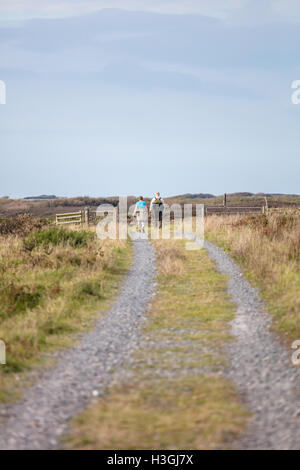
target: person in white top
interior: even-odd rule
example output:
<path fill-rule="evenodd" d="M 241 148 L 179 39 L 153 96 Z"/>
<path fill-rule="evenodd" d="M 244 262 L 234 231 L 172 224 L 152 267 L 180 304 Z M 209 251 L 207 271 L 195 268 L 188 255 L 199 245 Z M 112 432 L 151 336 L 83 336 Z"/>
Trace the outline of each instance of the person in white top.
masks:
<path fill-rule="evenodd" d="M 150 204 L 150 212 L 156 223 L 159 222 L 159 228 L 163 227 L 162 226 L 162 215 L 164 208 L 164 201 L 161 197 L 159 192 L 157 192 L 156 191 L 154 199 L 153 197 Z"/>
<path fill-rule="evenodd" d="M 138 231 L 144 233 L 145 233 L 145 225 L 147 224 L 148 218 L 148 212 L 146 203 L 143 198 L 143 196 L 139 196 L 139 201 L 136 203 L 135 208 L 133 213 L 133 217 L 137 216 L 138 227 Z"/>

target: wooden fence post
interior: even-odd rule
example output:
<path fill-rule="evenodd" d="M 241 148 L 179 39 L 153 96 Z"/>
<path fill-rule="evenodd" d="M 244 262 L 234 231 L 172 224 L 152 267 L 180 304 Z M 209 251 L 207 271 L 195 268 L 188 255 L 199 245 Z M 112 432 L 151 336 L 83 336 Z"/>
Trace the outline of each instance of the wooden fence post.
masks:
<path fill-rule="evenodd" d="M 265 197 L 265 211 L 267 215 L 269 211 L 268 208 L 268 201 L 266 195 Z"/>
<path fill-rule="evenodd" d="M 84 210 L 84 222 L 87 227 L 89 226 L 89 209 L 87 206 Z"/>
<path fill-rule="evenodd" d="M 228 194 L 224 193 L 223 198 L 223 206 L 226 207 L 227 203 L 227 195 Z"/>

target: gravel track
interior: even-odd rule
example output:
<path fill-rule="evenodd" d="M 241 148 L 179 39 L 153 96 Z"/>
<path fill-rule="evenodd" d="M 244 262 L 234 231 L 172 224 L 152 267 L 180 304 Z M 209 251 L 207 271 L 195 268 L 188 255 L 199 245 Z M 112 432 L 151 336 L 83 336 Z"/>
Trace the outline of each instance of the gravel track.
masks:
<path fill-rule="evenodd" d="M 291 450 L 300 449 L 300 369 L 292 365 L 291 356 L 293 349 L 289 350 L 280 344 L 270 329 L 271 320 L 269 315 L 265 313 L 263 304 L 260 299 L 257 289 L 252 288 L 244 278 L 241 270 L 223 250 L 209 242 L 205 242 L 204 246 L 212 260 L 216 262 L 218 269 L 221 273 L 229 276 L 228 291 L 237 306 L 237 312 L 232 324 L 232 333 L 236 339 L 229 345 L 229 353 L 231 364 L 228 376 L 237 386 L 253 416 L 244 434 L 235 447 L 241 449 L 282 449 Z"/>
<path fill-rule="evenodd" d="M 80 345 L 59 354 L 57 367 L 46 372 L 38 384 L 29 390 L 24 401 L 1 409 L 8 417 L 4 425 L 0 430 L 0 449 L 55 449 L 59 447 L 62 436 L 67 429 L 69 420 L 91 402 L 95 390 L 101 395 L 121 367 L 142 340 L 141 329 L 149 303 L 154 293 L 155 263 L 155 253 L 150 243 L 144 239 L 134 242 L 134 262 L 116 301 L 104 319 L 98 322 L 92 332 L 83 335 Z M 206 241 L 204 247 L 220 272 L 229 276 L 228 291 L 237 306 L 237 314 L 231 323 L 233 336 L 237 339 L 228 345 L 228 352 L 231 364 L 226 372 L 228 376 L 236 385 L 244 400 L 246 407 L 254 414 L 245 432 L 235 447 L 241 449 L 300 449 L 300 369 L 291 365 L 291 351 L 280 344 L 270 329 L 271 319 L 265 311 L 257 290 L 251 287 L 244 278 L 241 270 L 223 250 Z"/>
<path fill-rule="evenodd" d="M 82 336 L 79 346 L 62 352 L 58 356 L 58 362 L 55 368 L 47 371 L 39 382 L 27 391 L 25 399 L 21 402 L 7 407 L 2 407 L 2 415 L 9 415 L 4 424 L 0 429 L 0 449 L 55 449 L 59 447 L 61 438 L 68 427 L 69 420 L 88 405 L 93 398 L 93 391 L 103 395 L 106 386 L 110 383 L 115 368 L 119 368 L 137 345 L 146 312 L 154 292 L 155 264 L 155 254 L 152 245 L 146 240 L 134 241 L 134 258 L 133 265 L 127 276 L 117 299 L 112 308 L 106 315 L 104 319 L 100 320 L 92 331 Z"/>

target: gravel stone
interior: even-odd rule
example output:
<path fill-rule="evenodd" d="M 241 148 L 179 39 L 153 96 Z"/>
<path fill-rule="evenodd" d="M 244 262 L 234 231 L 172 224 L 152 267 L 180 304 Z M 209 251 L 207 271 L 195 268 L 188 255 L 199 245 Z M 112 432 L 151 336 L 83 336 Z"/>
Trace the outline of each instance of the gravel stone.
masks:
<path fill-rule="evenodd" d="M 0 429 L 0 449 L 57 449 L 63 435 L 68 428 L 68 421 L 86 407 L 92 401 L 95 390 L 101 395 L 111 380 L 113 373 L 113 369 L 120 368 L 132 352 L 136 348 L 149 303 L 152 299 L 154 291 L 155 265 L 155 253 L 151 244 L 146 240 L 138 240 L 133 243 L 134 251 L 134 260 L 133 265 L 127 276 L 116 301 L 111 309 L 104 318 L 97 323 L 92 331 L 82 336 L 79 345 L 71 349 L 59 353 L 57 366 L 53 369 L 46 371 L 40 381 L 27 392 L 24 400 L 8 407 L 1 407 L 1 413 L 8 414 L 8 418 Z"/>

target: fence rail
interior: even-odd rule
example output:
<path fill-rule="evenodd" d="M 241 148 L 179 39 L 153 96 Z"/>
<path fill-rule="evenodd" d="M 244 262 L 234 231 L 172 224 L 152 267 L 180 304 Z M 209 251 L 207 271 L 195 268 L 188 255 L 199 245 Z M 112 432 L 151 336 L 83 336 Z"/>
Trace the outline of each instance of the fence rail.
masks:
<path fill-rule="evenodd" d="M 97 215 L 97 211 L 91 210 L 87 207 L 81 211 L 68 213 L 56 214 L 56 225 L 74 224 L 83 225 L 95 224 L 104 216 Z"/>
<path fill-rule="evenodd" d="M 205 206 L 205 215 L 220 214 L 257 214 L 262 213 L 264 214 L 266 210 L 266 206 L 230 206 L 226 205 L 228 206 Z"/>
<path fill-rule="evenodd" d="M 82 224 L 83 222 L 83 211 L 78 211 L 80 212 L 66 213 L 60 214 L 56 214 L 56 225 L 73 224 Z"/>

